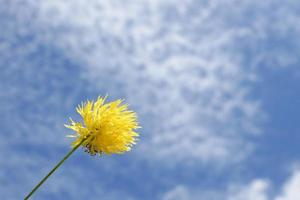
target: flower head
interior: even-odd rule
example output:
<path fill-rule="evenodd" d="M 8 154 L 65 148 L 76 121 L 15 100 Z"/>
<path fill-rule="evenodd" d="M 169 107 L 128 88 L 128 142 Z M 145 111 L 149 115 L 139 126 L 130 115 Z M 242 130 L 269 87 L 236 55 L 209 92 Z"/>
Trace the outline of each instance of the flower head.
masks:
<path fill-rule="evenodd" d="M 122 104 L 122 100 L 118 100 L 111 102 L 105 103 L 106 96 L 105 98 L 98 97 L 97 101 L 88 101 L 82 104 L 77 107 L 77 111 L 83 119 L 83 123 L 79 123 L 75 122 L 71 119 L 71 124 L 65 126 L 75 131 L 76 136 L 72 135 L 71 137 L 76 137 L 76 140 L 72 143 L 72 147 L 78 145 L 82 142 L 82 146 L 86 148 L 84 149 L 92 155 L 106 153 L 104 154 L 123 153 L 130 150 L 132 145 L 136 142 L 138 135 L 134 130 L 139 128 L 136 113 L 127 109 L 128 106 L 126 104 Z"/>

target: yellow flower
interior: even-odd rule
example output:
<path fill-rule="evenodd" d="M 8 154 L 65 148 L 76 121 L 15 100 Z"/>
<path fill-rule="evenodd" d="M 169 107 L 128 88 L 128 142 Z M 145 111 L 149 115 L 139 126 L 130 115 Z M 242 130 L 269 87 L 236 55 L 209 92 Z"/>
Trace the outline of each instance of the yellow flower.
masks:
<path fill-rule="evenodd" d="M 130 150 L 132 145 L 136 142 L 138 135 L 134 130 L 140 127 L 138 125 L 136 113 L 132 111 L 128 110 L 127 105 L 122 103 L 120 99 L 109 103 L 105 103 L 106 97 L 104 98 L 98 97 L 97 102 L 89 101 L 83 103 L 77 107 L 77 111 L 83 119 L 83 124 L 75 122 L 71 119 L 71 125 L 65 125 L 66 127 L 71 129 L 75 131 L 77 135 L 73 135 L 70 137 L 76 137 L 76 140 L 72 144 L 73 148 L 74 147 L 82 142 L 82 146 L 85 147 L 85 150 L 92 155 L 105 153 L 106 154 L 111 154 L 116 153 L 120 154 Z"/>

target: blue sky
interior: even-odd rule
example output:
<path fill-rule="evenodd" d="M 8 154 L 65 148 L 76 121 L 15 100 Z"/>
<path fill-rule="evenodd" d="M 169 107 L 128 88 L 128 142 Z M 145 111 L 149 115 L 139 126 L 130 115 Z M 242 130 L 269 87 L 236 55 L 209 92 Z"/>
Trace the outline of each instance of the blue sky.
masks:
<path fill-rule="evenodd" d="M 138 114 L 141 126 L 139 143 L 128 154 L 97 157 L 92 157 L 79 149 L 36 193 L 32 199 L 99 199 L 112 200 L 116 199 L 207 200 L 300 200 L 300 175 L 299 134 L 300 76 L 299 65 L 300 41 L 298 37 L 300 33 L 300 3 L 295 0 L 279 1 L 269 0 L 261 1 L 257 0 L 183 1 L 131 0 L 125 3 L 121 0 L 107 1 L 90 1 L 76 0 L 70 1 L 48 0 L 38 2 L 29 0 L 17 1 L 0 0 L 0 110 L 1 117 L 0 148 L 0 199 L 22 199 L 32 188 L 70 149 L 71 139 L 64 137 L 70 132 L 62 125 L 68 122 L 68 118 L 80 119 L 74 109 L 80 102 L 108 94 L 111 101 L 123 97 Z"/>

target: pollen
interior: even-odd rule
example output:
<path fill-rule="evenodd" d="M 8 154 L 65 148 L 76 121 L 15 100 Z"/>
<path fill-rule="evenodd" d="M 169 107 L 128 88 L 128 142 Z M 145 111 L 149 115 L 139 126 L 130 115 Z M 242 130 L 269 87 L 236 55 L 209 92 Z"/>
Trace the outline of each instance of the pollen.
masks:
<path fill-rule="evenodd" d="M 76 110 L 82 118 L 82 122 L 75 122 L 70 118 L 70 125 L 64 125 L 68 128 L 71 129 L 76 133 L 68 136 L 77 138 L 72 143 L 73 147 L 80 144 L 84 147 L 85 151 L 93 155 L 100 154 L 121 154 L 131 150 L 132 145 L 136 144 L 137 138 L 140 135 L 134 131 L 140 127 L 137 121 L 137 117 L 136 113 L 128 109 L 128 105 L 123 103 L 121 99 L 107 103 L 105 103 L 107 97 L 102 98 L 98 97 L 97 101 L 87 101 L 78 106 Z"/>

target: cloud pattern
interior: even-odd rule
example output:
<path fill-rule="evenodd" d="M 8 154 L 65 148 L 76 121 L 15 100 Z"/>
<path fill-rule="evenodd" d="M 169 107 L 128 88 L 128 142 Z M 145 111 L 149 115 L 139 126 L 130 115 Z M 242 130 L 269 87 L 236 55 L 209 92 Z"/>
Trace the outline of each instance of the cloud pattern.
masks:
<path fill-rule="evenodd" d="M 256 148 L 255 139 L 265 132 L 261 125 L 267 118 L 267 114 L 261 105 L 261 100 L 252 96 L 254 87 L 263 77 L 259 72 L 262 67 L 274 69 L 294 67 L 298 62 L 299 42 L 295 39 L 299 32 L 297 9 L 299 5 L 291 0 L 283 4 L 275 1 L 199 1 L 185 0 L 180 7 L 176 1 L 135 1 L 92 1 L 88 3 L 82 0 L 68 1 L 43 1 L 42 3 L 27 0 L 20 2 L 14 1 L 4 2 L 8 6 L 0 8 L 0 24 L 4 31 L 0 32 L 1 71 L 0 78 L 0 95 L 2 119 L 1 152 L 4 152 L 0 159 L 2 187 L 1 194 L 4 199 L 20 198 L 20 194 L 29 190 L 32 185 L 31 181 L 38 181 L 36 174 L 43 174 L 49 169 L 49 159 L 56 161 L 58 154 L 62 155 L 69 141 L 63 137 L 66 131 L 62 126 L 78 102 L 107 93 L 113 98 L 126 98 L 139 114 L 143 128 L 140 143 L 133 153 L 138 159 L 126 161 L 126 156 L 119 161 L 106 157 L 101 164 L 80 155 L 78 159 L 84 159 L 92 169 L 83 176 L 85 165 L 80 165 L 57 174 L 55 182 L 49 184 L 49 191 L 41 190 L 40 197 L 54 199 L 63 196 L 67 199 L 83 198 L 93 193 L 92 200 L 104 195 L 109 199 L 118 199 L 119 195 L 125 198 L 132 199 L 155 193 L 154 198 L 176 199 L 191 199 L 190 189 L 171 176 L 179 169 L 193 169 L 203 166 L 220 170 L 243 163 Z M 228 199 L 238 199 L 242 196 L 259 199 L 271 199 L 266 192 L 270 183 L 258 178 L 245 187 L 227 188 Z M 87 177 L 91 180 L 98 180 L 93 175 L 93 169 L 101 168 L 108 183 L 102 183 L 100 191 L 95 185 L 81 191 L 81 197 L 71 193 L 78 187 L 77 182 L 88 184 Z M 128 172 L 134 172 L 147 164 L 146 172 L 154 174 L 148 183 L 144 183 L 145 190 L 138 186 L 141 180 L 147 176 L 143 174 L 136 178 L 126 178 L 126 170 L 121 168 L 124 163 L 128 164 Z M 283 188 L 282 194 L 274 199 L 284 200 L 299 194 L 292 192 L 298 180 L 296 174 Z M 108 186 L 115 185 L 115 179 L 121 177 L 124 182 L 133 181 L 133 188 L 141 189 L 140 193 L 135 193 L 131 187 L 122 185 L 114 191 Z M 196 198 L 213 199 L 224 193 L 212 190 L 208 193 L 191 192 Z M 160 180 L 161 173 L 170 170 L 166 183 Z M 23 185 L 19 194 L 14 193 L 16 185 Z M 119 170 L 115 175 L 111 169 L 112 165 Z M 158 180 L 161 189 L 156 189 L 155 184 Z M 175 182 L 174 191 L 167 192 Z M 162 169 L 152 168 L 159 163 Z M 204 169 L 200 168 L 201 174 L 205 173 Z M 182 180 L 192 180 L 183 176 Z"/>

